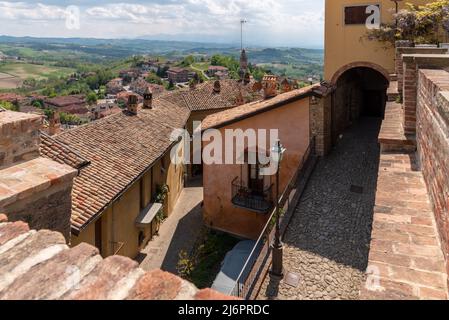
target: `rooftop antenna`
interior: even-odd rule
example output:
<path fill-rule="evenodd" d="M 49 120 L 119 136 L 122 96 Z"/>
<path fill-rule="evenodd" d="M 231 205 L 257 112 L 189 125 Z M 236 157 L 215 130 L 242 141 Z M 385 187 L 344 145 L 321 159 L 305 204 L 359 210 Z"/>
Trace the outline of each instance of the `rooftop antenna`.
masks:
<path fill-rule="evenodd" d="M 243 52 L 243 28 L 244 24 L 248 22 L 246 19 L 242 19 L 240 22 L 241 26 L 241 49 Z"/>

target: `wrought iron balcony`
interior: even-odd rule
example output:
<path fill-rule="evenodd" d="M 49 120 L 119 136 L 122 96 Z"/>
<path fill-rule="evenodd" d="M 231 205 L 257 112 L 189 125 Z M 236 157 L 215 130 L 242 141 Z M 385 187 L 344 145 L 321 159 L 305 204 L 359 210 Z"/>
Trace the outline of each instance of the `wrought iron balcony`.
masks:
<path fill-rule="evenodd" d="M 249 188 L 236 177 L 232 183 L 232 202 L 235 206 L 250 210 L 259 213 L 266 214 L 270 212 L 274 205 L 273 201 L 273 197 L 272 193 L 273 185 L 267 188 L 262 191 L 256 191 Z"/>

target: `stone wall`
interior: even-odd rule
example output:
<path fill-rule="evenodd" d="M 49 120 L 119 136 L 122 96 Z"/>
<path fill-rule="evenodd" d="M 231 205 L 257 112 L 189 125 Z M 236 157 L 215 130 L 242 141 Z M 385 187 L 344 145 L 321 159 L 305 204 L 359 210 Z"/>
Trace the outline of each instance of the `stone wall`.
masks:
<path fill-rule="evenodd" d="M 0 114 L 0 169 L 1 169 L 19 162 L 33 159 L 39 156 L 39 144 L 40 142 L 39 129 L 42 123 L 42 117 L 40 116 L 14 112 L 2 111 Z"/>
<path fill-rule="evenodd" d="M 320 98 L 314 97 L 310 97 L 310 129 L 311 131 L 310 136 L 315 138 L 315 146 L 317 155 L 322 156 L 326 155 L 330 150 L 332 142 L 331 139 L 331 110 L 332 106 L 331 105 L 332 101 L 331 96 L 330 96 Z"/>
<path fill-rule="evenodd" d="M 441 240 L 443 250 L 449 270 L 449 90 L 449 73 L 443 70 L 424 70 L 419 70 L 418 91 L 417 116 L 417 132 L 418 152 L 424 177 L 431 200 Z"/>

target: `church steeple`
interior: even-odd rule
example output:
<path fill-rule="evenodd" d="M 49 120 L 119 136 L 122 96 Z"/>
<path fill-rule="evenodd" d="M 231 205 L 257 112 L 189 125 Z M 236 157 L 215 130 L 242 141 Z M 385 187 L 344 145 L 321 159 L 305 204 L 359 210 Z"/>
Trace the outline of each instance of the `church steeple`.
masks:
<path fill-rule="evenodd" d="M 248 58 L 245 50 L 243 44 L 243 25 L 248 22 L 244 19 L 243 19 L 239 22 L 241 22 L 241 47 L 240 64 L 239 75 L 241 80 L 243 80 L 248 72 Z"/>

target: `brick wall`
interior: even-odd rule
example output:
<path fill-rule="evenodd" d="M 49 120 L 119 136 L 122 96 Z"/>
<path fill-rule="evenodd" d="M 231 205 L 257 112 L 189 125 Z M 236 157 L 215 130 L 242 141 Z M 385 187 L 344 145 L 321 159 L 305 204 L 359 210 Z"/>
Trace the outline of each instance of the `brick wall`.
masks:
<path fill-rule="evenodd" d="M 39 156 L 39 133 L 38 131 L 42 123 L 42 117 L 40 116 L 14 112 L 2 111 L 4 112 L 0 112 L 0 169 L 22 161 L 30 160 Z"/>
<path fill-rule="evenodd" d="M 398 78 L 398 90 L 401 95 L 403 91 L 403 62 L 402 55 L 405 54 L 442 54 L 447 53 L 448 50 L 443 48 L 418 48 L 412 47 L 412 45 L 406 41 L 397 44 L 395 61 L 397 78 Z"/>
<path fill-rule="evenodd" d="M 444 251 L 449 273 L 449 164 L 449 90 L 449 73 L 443 70 L 424 70 L 419 70 L 418 81 L 417 122 L 417 132 L 418 152 L 424 177 L 431 200 L 441 240 L 443 250 Z"/>
<path fill-rule="evenodd" d="M 402 86 L 403 88 L 402 92 L 403 96 L 404 116 L 404 121 L 403 125 L 405 134 L 414 134 L 416 131 L 416 108 L 417 86 L 417 64 L 412 60 L 408 61 L 404 61 L 403 66 L 403 82 Z"/>
<path fill-rule="evenodd" d="M 43 192 L 37 193 L 21 201 L 14 202 L 10 205 L 1 208 L 1 211 L 7 214 L 10 221 L 24 221 L 37 230 L 46 229 L 57 231 L 63 234 L 66 239 L 70 239 L 71 225 L 71 200 L 72 180 L 63 184 L 55 186 Z"/>
<path fill-rule="evenodd" d="M 10 221 L 26 221 L 33 229 L 48 229 L 61 232 L 69 242 L 71 225 L 71 193 L 73 182 L 73 178 L 77 175 L 78 171 L 69 166 L 58 163 L 49 159 L 39 157 L 40 129 L 42 121 L 40 116 L 25 114 L 17 112 L 3 111 L 0 115 L 0 212 L 6 213 Z"/>

